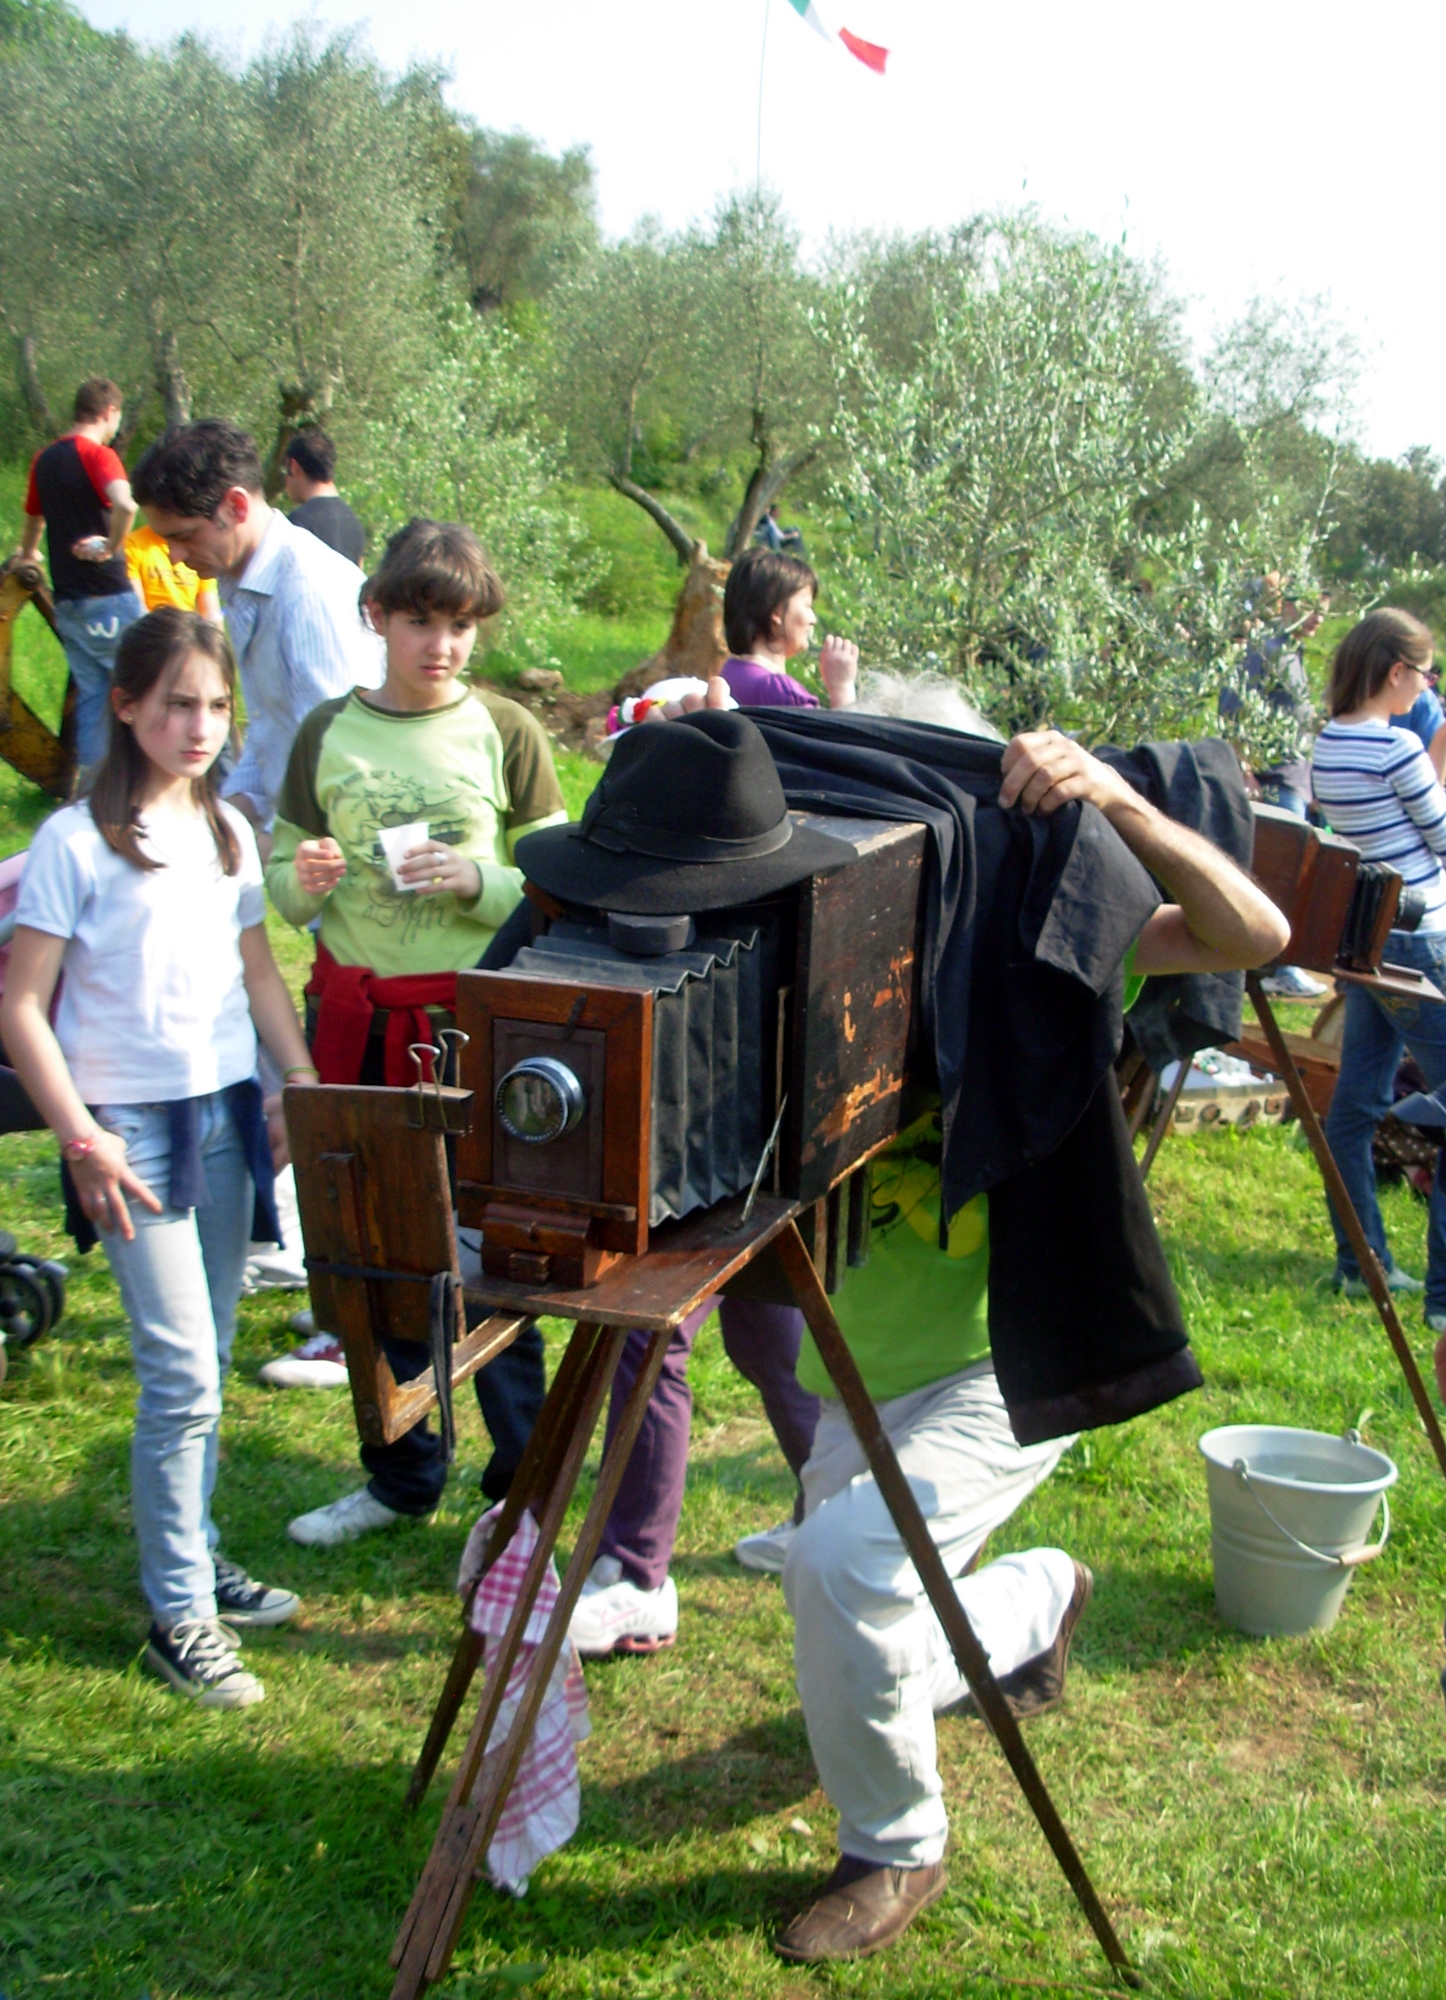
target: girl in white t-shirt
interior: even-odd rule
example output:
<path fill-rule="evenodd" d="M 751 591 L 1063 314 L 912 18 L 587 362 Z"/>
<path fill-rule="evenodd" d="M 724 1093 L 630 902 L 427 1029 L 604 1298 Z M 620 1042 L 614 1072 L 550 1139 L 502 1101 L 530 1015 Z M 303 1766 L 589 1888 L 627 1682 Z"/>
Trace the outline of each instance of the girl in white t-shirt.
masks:
<path fill-rule="evenodd" d="M 240 1665 L 235 1626 L 279 1624 L 297 1610 L 295 1595 L 256 1583 L 219 1554 L 211 1514 L 221 1402 L 255 1201 L 269 1206 L 271 1171 L 287 1157 L 279 1097 L 262 1104 L 256 1073 L 257 1031 L 289 1080 L 315 1081 L 299 1022 L 266 940 L 261 868 L 251 826 L 219 797 L 214 766 L 231 729 L 235 664 L 225 635 L 196 614 L 163 608 L 130 626 L 120 645 L 113 677 L 109 745 L 81 802 L 56 812 L 39 830 L 26 863 L 0 1016 L 0 1035 L 23 1085 L 57 1137 L 84 1217 L 99 1230 L 128 1315 L 140 1389 L 132 1454 L 132 1489 L 144 1591 L 154 1616 L 146 1658 L 153 1670 L 206 1707 L 242 1707 L 263 1699 L 263 1685 Z"/>

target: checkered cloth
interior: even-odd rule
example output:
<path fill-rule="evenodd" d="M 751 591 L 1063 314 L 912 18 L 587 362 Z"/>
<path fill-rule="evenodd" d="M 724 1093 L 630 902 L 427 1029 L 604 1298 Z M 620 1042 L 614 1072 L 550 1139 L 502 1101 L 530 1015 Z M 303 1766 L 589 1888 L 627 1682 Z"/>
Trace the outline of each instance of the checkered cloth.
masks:
<path fill-rule="evenodd" d="M 488 1851 L 487 1873 L 494 1886 L 520 1898 L 538 1861 L 565 1844 L 576 1830 L 580 1813 L 580 1786 L 575 1745 L 591 1734 L 585 1686 L 577 1652 L 569 1639 L 559 1653 L 537 1721 Z M 471 1628 L 485 1638 L 485 1668 L 490 1675 L 539 1535 L 531 1513 L 525 1510 L 509 1545 L 479 1583 L 470 1613 Z M 546 1626 L 560 1593 L 554 1564 L 549 1559 L 477 1781 L 480 1789 L 517 1713 Z M 476 1521 L 464 1551 L 458 1577 L 458 1592 L 465 1597 L 479 1572 L 498 1506 Z"/>

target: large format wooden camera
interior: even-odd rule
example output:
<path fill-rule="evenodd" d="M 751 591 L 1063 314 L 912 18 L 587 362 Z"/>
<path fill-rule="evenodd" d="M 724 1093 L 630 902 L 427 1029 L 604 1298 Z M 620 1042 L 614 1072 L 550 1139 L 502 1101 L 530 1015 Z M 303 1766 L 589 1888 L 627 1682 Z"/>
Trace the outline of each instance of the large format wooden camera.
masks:
<path fill-rule="evenodd" d="M 818 1207 L 821 1259 L 841 1231 L 838 1185 L 898 1131 L 913 1025 L 924 828 L 812 816 L 808 823 L 850 846 L 854 860 L 759 903 L 691 919 L 610 918 L 603 927 L 555 921 L 506 971 L 458 976 L 458 1026 L 467 1036 L 460 1081 L 476 1094 L 471 1129 L 457 1141 L 458 1217 L 481 1231 L 486 1275 L 524 1285 L 590 1286 L 618 1259 L 645 1253 L 653 1228 L 753 1188 L 765 1160 L 768 1190 Z"/>
<path fill-rule="evenodd" d="M 1392 929 L 1415 929 L 1411 896 L 1398 872 L 1383 864 L 1366 862 L 1352 842 L 1316 828 L 1295 815 L 1277 808 L 1255 805 L 1252 873 L 1288 921 L 1292 932 L 1281 961 L 1352 983 L 1413 998 L 1440 998 L 1432 982 L 1411 968 L 1387 963 L 1383 957 Z"/>

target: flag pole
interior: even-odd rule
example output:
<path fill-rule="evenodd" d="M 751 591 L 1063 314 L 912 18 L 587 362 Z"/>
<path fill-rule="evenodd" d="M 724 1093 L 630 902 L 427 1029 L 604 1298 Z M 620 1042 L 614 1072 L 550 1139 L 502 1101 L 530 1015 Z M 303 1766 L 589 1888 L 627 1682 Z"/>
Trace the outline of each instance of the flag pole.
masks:
<path fill-rule="evenodd" d="M 761 193 L 762 116 L 763 110 L 766 52 L 768 36 L 770 0 L 763 0 L 763 29 L 760 59 L 756 133 L 755 203 Z"/>

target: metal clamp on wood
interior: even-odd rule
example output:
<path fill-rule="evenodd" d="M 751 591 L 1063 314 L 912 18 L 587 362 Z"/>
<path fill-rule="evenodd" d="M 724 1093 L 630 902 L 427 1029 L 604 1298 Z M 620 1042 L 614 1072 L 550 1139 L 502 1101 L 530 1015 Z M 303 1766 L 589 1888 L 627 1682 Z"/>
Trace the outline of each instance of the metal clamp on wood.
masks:
<path fill-rule="evenodd" d="M 419 1042 L 409 1045 L 408 1053 L 417 1071 L 415 1084 L 409 1088 L 408 1123 L 415 1130 L 460 1135 L 467 1131 L 470 1123 L 471 1092 L 443 1084 L 438 1073 L 437 1048 L 431 1043 Z M 455 1064 L 469 1037 L 457 1029 L 440 1029 L 437 1035 Z"/>

